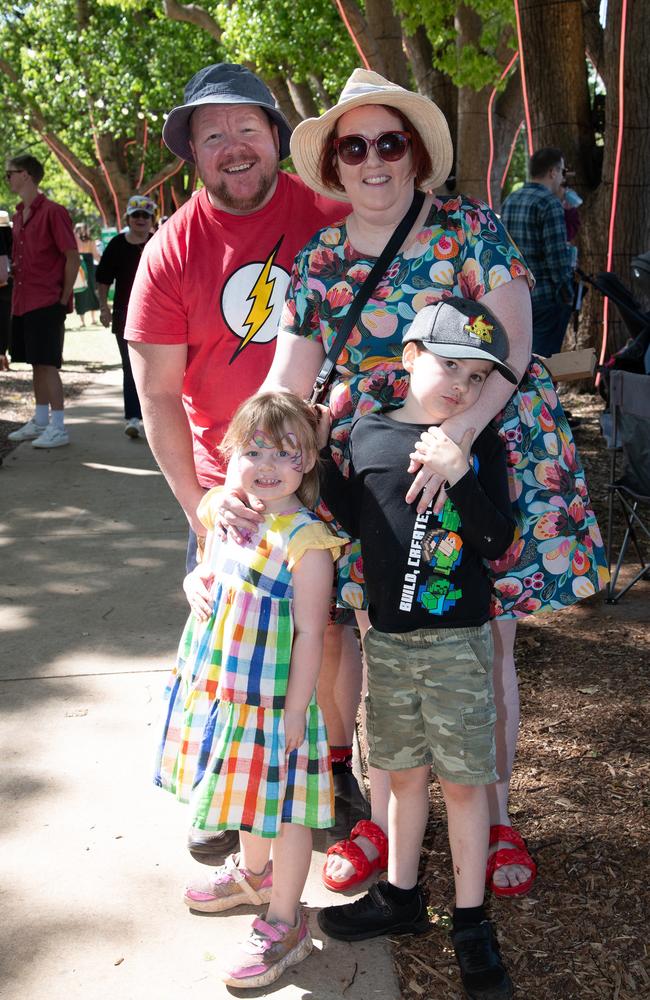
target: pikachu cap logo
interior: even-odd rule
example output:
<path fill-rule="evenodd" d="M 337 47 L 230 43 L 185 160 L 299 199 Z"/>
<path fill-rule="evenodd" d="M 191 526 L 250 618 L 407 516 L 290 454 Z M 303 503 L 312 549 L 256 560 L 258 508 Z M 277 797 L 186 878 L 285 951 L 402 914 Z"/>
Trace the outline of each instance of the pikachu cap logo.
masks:
<path fill-rule="evenodd" d="M 483 315 L 479 315 L 475 317 L 469 316 L 469 322 L 463 327 L 471 336 L 485 343 L 492 343 L 492 335 L 494 328 L 493 324 L 487 321 Z"/>

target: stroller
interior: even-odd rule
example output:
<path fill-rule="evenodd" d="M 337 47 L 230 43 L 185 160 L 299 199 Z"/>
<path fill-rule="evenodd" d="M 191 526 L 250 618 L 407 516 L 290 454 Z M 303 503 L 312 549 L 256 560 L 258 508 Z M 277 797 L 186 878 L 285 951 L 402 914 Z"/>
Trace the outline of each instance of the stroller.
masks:
<path fill-rule="evenodd" d="M 600 392 L 607 403 L 609 392 L 609 375 L 612 370 L 621 370 L 641 374 L 647 374 L 650 368 L 650 311 L 645 311 L 631 293 L 613 272 L 604 272 L 591 277 L 577 267 L 576 271 L 581 281 L 591 285 L 616 306 L 631 338 L 626 345 L 609 357 L 601 368 Z M 650 251 L 632 259 L 632 269 L 637 287 L 646 294 L 650 293 Z"/>
<path fill-rule="evenodd" d="M 650 540 L 650 530 L 641 510 L 650 503 L 650 312 L 645 311 L 615 274 L 607 272 L 591 277 L 579 271 L 580 279 L 592 285 L 615 304 L 632 338 L 623 348 L 612 354 L 601 368 L 600 390 L 609 407 L 601 416 L 601 430 L 611 452 L 611 465 L 608 489 L 607 553 L 611 577 L 606 593 L 606 602 L 614 604 L 638 581 L 650 579 L 650 564 L 644 552 L 642 540 Z M 633 258 L 632 269 L 637 285 L 645 292 L 650 292 L 650 252 Z M 640 568 L 625 586 L 616 587 L 630 545 L 636 554 Z M 614 554 L 614 534 L 617 520 L 622 526 L 623 536 L 618 555 Z M 621 476 L 617 469 L 617 454 L 622 451 L 625 465 Z"/>

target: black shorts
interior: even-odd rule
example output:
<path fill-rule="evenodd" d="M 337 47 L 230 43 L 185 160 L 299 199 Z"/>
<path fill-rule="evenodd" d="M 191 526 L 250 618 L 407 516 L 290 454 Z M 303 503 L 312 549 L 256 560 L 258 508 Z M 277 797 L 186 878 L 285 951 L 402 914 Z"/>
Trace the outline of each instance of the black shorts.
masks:
<path fill-rule="evenodd" d="M 20 316 L 12 316 L 11 343 L 10 352 L 12 361 L 36 365 L 46 365 L 61 368 L 67 308 L 59 303 L 27 312 Z"/>

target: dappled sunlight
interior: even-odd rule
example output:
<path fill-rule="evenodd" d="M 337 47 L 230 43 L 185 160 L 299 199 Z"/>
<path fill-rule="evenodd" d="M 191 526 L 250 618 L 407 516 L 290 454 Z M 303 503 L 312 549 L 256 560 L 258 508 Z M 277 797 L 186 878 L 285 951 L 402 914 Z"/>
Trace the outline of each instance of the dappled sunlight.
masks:
<path fill-rule="evenodd" d="M 134 467 L 116 466 L 98 463 L 83 463 L 84 467 L 99 471 L 104 471 L 135 476 L 148 476 L 161 477 L 162 475 L 159 470 L 133 468 Z"/>
<path fill-rule="evenodd" d="M 37 627 L 38 623 L 38 613 L 36 608 L 11 604 L 10 606 L 0 607 L 0 632 L 6 634 L 11 631 L 18 632 Z"/>

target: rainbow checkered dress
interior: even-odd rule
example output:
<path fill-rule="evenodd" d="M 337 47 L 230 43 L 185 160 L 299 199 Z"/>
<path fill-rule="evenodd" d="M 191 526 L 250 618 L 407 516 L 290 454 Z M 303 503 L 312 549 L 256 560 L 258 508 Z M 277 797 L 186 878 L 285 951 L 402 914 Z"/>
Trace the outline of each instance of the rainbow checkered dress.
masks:
<path fill-rule="evenodd" d="M 282 822 L 292 822 L 319 829 L 333 825 L 333 793 L 327 732 L 314 695 L 306 711 L 306 728 L 304 744 L 287 756 L 285 750 L 283 716 L 293 637 L 292 598 L 292 567 L 307 549 L 329 549 L 335 561 L 346 541 L 337 537 L 310 511 L 304 508 L 290 514 L 268 514 L 250 543 L 239 545 L 231 541 L 214 545 L 215 596 L 212 616 L 203 623 L 190 616 L 181 639 L 177 663 L 166 686 L 164 723 L 154 782 L 191 806 L 192 826 L 209 831 L 241 829 L 263 837 L 277 837 Z M 198 512 L 202 515 L 211 498 L 208 492 Z"/>

